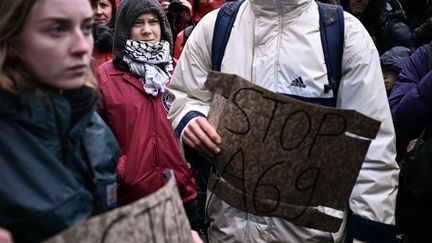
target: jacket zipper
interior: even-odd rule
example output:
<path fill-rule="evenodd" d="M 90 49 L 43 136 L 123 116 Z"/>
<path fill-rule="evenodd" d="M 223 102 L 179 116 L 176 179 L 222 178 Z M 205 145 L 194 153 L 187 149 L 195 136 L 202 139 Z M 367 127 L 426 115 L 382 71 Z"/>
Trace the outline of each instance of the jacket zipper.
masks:
<path fill-rule="evenodd" d="M 161 180 L 160 181 L 160 185 L 163 185 L 164 183 L 163 179 L 164 177 L 162 169 L 161 161 L 159 151 L 158 131 L 157 124 L 158 117 L 158 113 L 156 111 L 155 103 L 157 103 L 157 98 L 155 98 L 151 97 L 150 99 L 152 103 L 152 106 L 153 114 L 155 114 L 155 116 L 153 120 L 154 127 L 153 134 L 153 138 L 155 142 L 155 148 L 156 160 L 157 165 L 159 168 L 159 172 Z"/>

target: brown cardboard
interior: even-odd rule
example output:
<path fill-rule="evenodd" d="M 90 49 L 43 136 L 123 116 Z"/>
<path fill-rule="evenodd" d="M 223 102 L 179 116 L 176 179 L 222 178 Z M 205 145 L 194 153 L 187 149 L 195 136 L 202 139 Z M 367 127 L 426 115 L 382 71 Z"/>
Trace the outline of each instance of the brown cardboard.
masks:
<path fill-rule="evenodd" d="M 175 242 L 188 243 L 193 242 L 190 226 L 181 201 L 174 177 L 172 177 L 165 186 L 154 193 L 133 203 L 98 216 L 92 218 L 82 223 L 75 225 L 44 242 L 49 243 L 94 243 L 98 242 L 102 243 L 127 243 L 144 242 L 152 243 Z"/>
<path fill-rule="evenodd" d="M 217 173 L 211 173 L 209 181 L 209 190 L 224 201 L 239 209 L 259 215 L 280 217 L 299 225 L 325 231 L 336 232 L 340 227 L 342 219 L 320 212 L 318 208 L 328 208 L 344 211 L 369 146 L 370 142 L 376 135 L 380 126 L 379 122 L 352 110 L 344 110 L 309 104 L 271 92 L 235 75 L 210 72 L 206 85 L 214 94 L 213 100 L 208 118 L 210 123 L 215 126 L 222 139 L 221 152 L 213 161 Z M 361 139 L 346 135 L 346 132 L 362 137 Z"/>

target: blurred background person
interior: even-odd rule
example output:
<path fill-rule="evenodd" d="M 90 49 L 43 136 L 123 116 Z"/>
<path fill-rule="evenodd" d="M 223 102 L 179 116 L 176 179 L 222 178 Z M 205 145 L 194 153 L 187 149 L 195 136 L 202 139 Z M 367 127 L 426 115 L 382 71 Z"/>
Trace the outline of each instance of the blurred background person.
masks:
<path fill-rule="evenodd" d="M 411 50 L 405 47 L 397 46 L 387 51 L 382 55 L 380 57 L 381 66 L 387 94 L 388 97 L 391 91 L 398 76 L 405 63 L 408 59 L 411 53 Z"/>
<path fill-rule="evenodd" d="M 93 6 L 95 6 L 93 10 L 94 12 L 94 25 L 93 29 L 94 43 L 94 48 L 91 62 L 93 71 L 99 66 L 105 62 L 112 60 L 112 50 L 114 34 L 114 27 L 115 19 L 117 8 L 117 2 L 114 0 L 91 0 Z"/>
<path fill-rule="evenodd" d="M 423 129 L 427 127 L 432 121 L 432 50 L 431 43 L 420 47 L 409 57 L 400 73 L 389 98 L 396 135 L 397 161 L 402 164 L 402 173 L 404 166 L 404 156 L 410 148 L 408 148 L 411 141 L 418 138 Z M 432 215 L 432 195 L 419 196 L 414 194 L 405 188 L 405 181 L 401 179 L 397 202 L 396 221 L 399 229 L 399 233 L 405 233 L 405 243 L 418 242 L 430 242 L 430 231 L 429 222 Z M 425 154 L 429 156 L 431 151 L 426 151 Z"/>
<path fill-rule="evenodd" d="M 432 0 L 400 0 L 406 12 L 408 20 L 408 26 L 413 30 L 414 34 L 414 38 L 416 42 L 416 47 L 419 47 L 432 41 Z"/>
<path fill-rule="evenodd" d="M 192 20 L 193 20 L 192 24 L 186 27 L 178 33 L 176 37 L 173 58 L 178 59 L 188 38 L 192 32 L 195 26 L 201 19 L 205 15 L 211 11 L 218 8 L 223 5 L 227 1 L 223 0 L 193 0 L 192 5 Z"/>
<path fill-rule="evenodd" d="M 405 46 L 413 51 L 415 48 L 415 40 L 411 28 L 408 27 L 406 23 L 407 19 L 401 4 L 396 0 L 345 0 L 341 4 L 347 12 L 351 13 L 360 20 L 372 38 L 376 47 L 381 55 L 388 50 L 395 46 Z"/>
<path fill-rule="evenodd" d="M 193 24 L 192 15 L 193 8 L 192 4 L 192 0 L 158 0 L 164 10 L 168 19 L 173 37 L 174 37 L 173 44 L 174 47 L 175 41 L 175 37 L 184 29 L 189 26 Z"/>
<path fill-rule="evenodd" d="M 116 11 L 117 6 L 115 0 L 92 0 L 94 6 L 96 6 L 94 9 L 94 23 L 96 24 L 103 25 L 107 25 L 111 22 L 113 26 L 113 24 L 111 20 L 115 17 Z"/>

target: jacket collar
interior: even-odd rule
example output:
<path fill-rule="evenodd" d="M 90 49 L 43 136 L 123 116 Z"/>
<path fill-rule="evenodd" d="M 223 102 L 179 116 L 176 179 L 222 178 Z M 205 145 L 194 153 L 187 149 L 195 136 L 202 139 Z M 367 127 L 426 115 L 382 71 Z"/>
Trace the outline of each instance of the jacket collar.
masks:
<path fill-rule="evenodd" d="M 115 68 L 114 68 L 109 72 L 110 76 L 114 76 L 121 75 L 123 80 L 124 80 L 127 82 L 128 82 L 141 91 L 145 93 L 144 88 L 142 84 L 135 75 L 132 74 L 128 71 L 122 70 Z"/>
<path fill-rule="evenodd" d="M 315 0 L 250 0 L 253 10 L 256 16 L 271 17 L 282 17 L 290 19 L 295 18 L 303 13 L 309 6 Z"/>
<path fill-rule="evenodd" d="M 72 119 L 72 112 L 70 102 L 62 95 L 50 91 L 44 90 L 37 94 L 33 91 L 29 90 L 30 91 L 23 91 L 18 94 L 14 94 L 4 91 L 0 91 L 0 117 L 8 117 L 14 122 L 21 124 L 21 126 L 31 128 L 35 133 L 42 134 L 46 137 L 58 132 L 58 127 L 61 126 L 70 136 L 79 137 L 88 123 L 92 114 L 96 108 L 96 99 L 93 100 L 86 112 L 82 112 L 79 116 L 74 117 L 75 120 L 73 124 L 71 123 Z"/>

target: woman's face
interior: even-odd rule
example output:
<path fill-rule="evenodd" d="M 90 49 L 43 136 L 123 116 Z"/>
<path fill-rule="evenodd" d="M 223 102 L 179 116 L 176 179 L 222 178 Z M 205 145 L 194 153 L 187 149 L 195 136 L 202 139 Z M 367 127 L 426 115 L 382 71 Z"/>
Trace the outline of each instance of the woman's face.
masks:
<path fill-rule="evenodd" d="M 94 21 L 96 24 L 105 25 L 109 23 L 112 17 L 112 7 L 113 7 L 110 1 L 108 0 L 99 0 L 95 9 L 94 10 Z"/>
<path fill-rule="evenodd" d="M 85 79 L 85 75 L 88 69 L 93 46 L 92 26 L 93 22 L 92 8 L 88 0 L 40 0 L 35 5 L 32 11 L 27 24 L 24 28 L 22 35 L 15 47 L 20 57 L 23 61 L 33 73 L 37 79 L 49 86 L 60 89 L 72 89 L 80 87 L 84 84 Z"/>
<path fill-rule="evenodd" d="M 159 19 L 155 13 L 147 13 L 139 16 L 135 22 L 135 23 L 131 29 L 130 39 L 137 41 L 141 41 L 152 42 L 152 43 L 161 41 L 161 28 Z"/>

